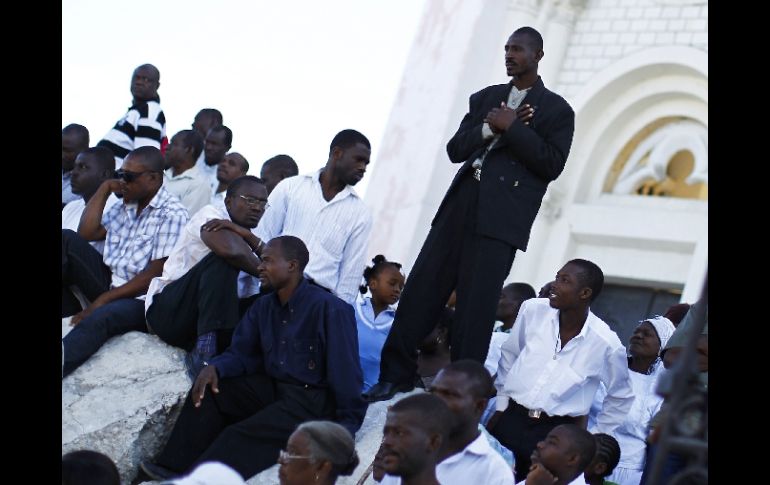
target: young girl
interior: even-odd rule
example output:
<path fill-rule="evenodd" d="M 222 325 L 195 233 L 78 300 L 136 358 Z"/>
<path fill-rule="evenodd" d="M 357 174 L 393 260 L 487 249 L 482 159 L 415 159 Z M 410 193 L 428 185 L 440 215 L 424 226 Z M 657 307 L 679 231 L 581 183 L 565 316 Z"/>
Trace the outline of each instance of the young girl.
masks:
<path fill-rule="evenodd" d="M 391 327 L 395 314 L 394 304 L 399 300 L 405 279 L 401 271 L 401 264 L 386 260 L 383 255 L 378 255 L 372 260 L 373 265 L 365 269 L 363 275 L 365 284 L 360 287 L 361 294 L 366 294 L 368 289 L 372 297 L 362 297 L 355 305 L 359 344 L 359 353 L 364 382 L 363 393 L 379 381 L 380 361 L 381 352 Z"/>

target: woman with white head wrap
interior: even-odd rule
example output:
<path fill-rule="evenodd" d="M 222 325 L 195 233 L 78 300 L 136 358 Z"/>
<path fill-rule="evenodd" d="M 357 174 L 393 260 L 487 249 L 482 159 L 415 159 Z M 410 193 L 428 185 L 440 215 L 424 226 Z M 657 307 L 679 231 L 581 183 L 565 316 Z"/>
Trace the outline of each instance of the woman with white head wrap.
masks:
<path fill-rule="evenodd" d="M 629 340 L 628 351 L 629 376 L 635 399 L 631 409 L 623 424 L 614 433 L 621 447 L 621 459 L 611 475 L 606 480 L 622 485 L 639 485 L 645 462 L 647 436 L 651 419 L 658 411 L 663 401 L 655 392 L 659 376 L 665 371 L 659 353 L 675 330 L 673 323 L 667 318 L 659 316 L 640 321 Z M 607 393 L 605 388 L 602 384 L 596 394 L 589 416 L 589 431 L 595 432 L 595 418 L 602 406 L 603 401 Z"/>

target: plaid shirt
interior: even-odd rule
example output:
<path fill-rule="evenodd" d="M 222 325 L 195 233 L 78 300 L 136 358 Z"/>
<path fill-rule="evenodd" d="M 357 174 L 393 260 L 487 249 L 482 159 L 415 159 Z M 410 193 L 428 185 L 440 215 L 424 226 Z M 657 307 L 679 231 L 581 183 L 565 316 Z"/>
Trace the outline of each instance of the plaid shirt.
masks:
<path fill-rule="evenodd" d="M 145 269 L 151 261 L 168 257 L 189 218 L 187 211 L 177 198 L 172 195 L 162 186 L 137 219 L 136 214 L 137 203 L 117 203 L 103 215 L 102 224 L 107 231 L 103 257 L 104 263 L 112 270 L 112 287 L 121 286 Z"/>

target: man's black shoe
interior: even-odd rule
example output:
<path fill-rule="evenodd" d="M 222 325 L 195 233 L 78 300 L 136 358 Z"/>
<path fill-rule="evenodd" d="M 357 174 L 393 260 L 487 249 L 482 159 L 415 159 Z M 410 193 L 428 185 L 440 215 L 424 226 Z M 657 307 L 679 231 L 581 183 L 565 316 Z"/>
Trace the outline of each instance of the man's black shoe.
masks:
<path fill-rule="evenodd" d="M 180 476 L 180 474 L 172 471 L 159 465 L 153 463 L 145 460 L 140 463 L 140 468 L 151 478 L 158 481 L 171 479 L 176 478 Z"/>
<path fill-rule="evenodd" d="M 388 400 L 392 398 L 396 394 L 400 392 L 407 392 L 414 389 L 414 385 L 410 383 L 393 383 L 384 381 L 380 381 L 362 395 L 363 399 L 368 402 L 374 402 Z"/>

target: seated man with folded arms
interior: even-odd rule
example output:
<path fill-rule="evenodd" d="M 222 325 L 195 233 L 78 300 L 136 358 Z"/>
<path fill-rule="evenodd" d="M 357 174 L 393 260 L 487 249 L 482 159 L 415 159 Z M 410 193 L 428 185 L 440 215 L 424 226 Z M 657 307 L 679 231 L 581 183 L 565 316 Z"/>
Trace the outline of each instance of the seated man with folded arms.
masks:
<path fill-rule="evenodd" d="M 231 184 L 225 202 L 225 209 L 219 209 L 210 204 L 205 206 L 191 218 L 165 264 L 162 276 L 153 279 L 149 287 L 145 304 L 147 324 L 150 331 L 169 344 L 192 351 L 187 364 L 195 378 L 206 361 L 226 348 L 229 344 L 231 335 L 239 320 L 239 298 L 247 298 L 258 291 L 258 268 L 260 261 L 256 253 L 264 245 L 251 231 L 258 223 L 267 200 L 267 192 L 263 182 L 254 176 L 246 176 L 237 179 Z"/>
<path fill-rule="evenodd" d="M 67 376 L 90 357 L 111 337 L 134 330 L 146 331 L 144 296 L 152 279 L 161 275 L 164 263 L 189 219 L 186 209 L 163 186 L 163 158 L 159 149 L 152 147 L 140 147 L 129 153 L 124 160 L 122 169 L 117 172 L 119 179 L 105 180 L 90 199 L 82 215 L 77 234 L 62 230 L 62 287 L 77 286 L 92 303 L 85 309 L 72 317 L 71 324 L 76 327 L 63 338 L 63 376 Z M 104 212 L 106 202 L 112 193 L 122 194 L 123 201 Z M 87 242 L 105 240 L 103 257 Z"/>

